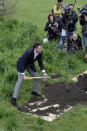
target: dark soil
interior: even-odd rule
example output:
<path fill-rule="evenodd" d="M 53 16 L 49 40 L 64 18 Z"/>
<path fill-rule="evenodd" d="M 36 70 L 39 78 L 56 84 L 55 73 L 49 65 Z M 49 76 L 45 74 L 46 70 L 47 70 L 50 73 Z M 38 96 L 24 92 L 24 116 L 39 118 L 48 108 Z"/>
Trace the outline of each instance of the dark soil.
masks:
<path fill-rule="evenodd" d="M 60 74 L 55 74 L 57 75 L 52 75 L 51 78 L 54 79 L 62 77 L 62 75 Z"/>
<path fill-rule="evenodd" d="M 83 76 L 79 76 L 78 78 L 78 82 L 76 83 L 69 83 L 69 91 L 67 91 L 66 83 L 62 82 L 59 82 L 47 85 L 48 86 L 43 89 L 43 93 L 46 97 L 47 101 L 42 103 L 41 105 L 33 104 L 35 105 L 29 105 L 29 104 L 37 101 L 41 101 L 45 99 L 43 98 L 32 97 L 26 104 L 22 105 L 19 109 L 20 111 L 27 112 L 38 115 L 44 116 L 48 115 L 48 113 L 58 114 L 63 113 L 64 109 L 66 109 L 70 106 L 74 106 L 78 104 L 78 103 L 82 104 L 86 104 L 87 102 L 87 94 L 85 92 L 87 89 L 87 75 L 84 74 Z M 38 109 L 36 112 L 34 112 L 31 110 L 44 107 L 52 105 L 55 105 L 53 104 L 57 104 L 61 105 L 59 107 L 55 107 L 55 108 L 52 106 L 47 109 L 43 110 Z"/>

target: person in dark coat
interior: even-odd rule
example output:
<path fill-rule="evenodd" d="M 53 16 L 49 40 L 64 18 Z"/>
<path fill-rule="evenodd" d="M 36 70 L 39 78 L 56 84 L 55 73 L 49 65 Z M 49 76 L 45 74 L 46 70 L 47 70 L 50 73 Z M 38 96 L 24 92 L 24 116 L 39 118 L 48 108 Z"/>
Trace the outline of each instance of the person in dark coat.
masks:
<path fill-rule="evenodd" d="M 79 18 L 81 26 L 82 26 L 82 32 L 83 40 L 85 47 L 85 58 L 87 62 L 87 5 L 87 4 L 83 6 L 86 6 L 84 9 L 83 7 L 83 11 L 86 11 L 84 13 L 80 14 Z"/>
<path fill-rule="evenodd" d="M 18 60 L 17 64 L 18 76 L 18 80 L 15 86 L 13 95 L 12 100 L 12 104 L 15 106 L 17 106 L 16 99 L 17 101 L 18 94 L 21 87 L 21 85 L 23 81 L 23 80 L 27 80 L 29 78 L 25 75 L 24 71 L 26 70 L 34 77 L 39 77 L 39 75 L 36 71 L 35 64 L 34 65 L 35 61 L 38 61 L 39 66 L 42 71 L 44 77 L 47 78 L 47 75 L 45 71 L 42 59 L 42 45 L 39 43 L 35 43 L 32 49 L 27 50 Z M 37 96 L 41 96 L 41 95 L 37 93 L 39 84 L 39 79 L 34 79 L 33 84 L 33 86 L 32 95 Z"/>
<path fill-rule="evenodd" d="M 69 4 L 68 6 L 64 11 L 62 15 L 62 22 L 63 26 L 62 24 L 63 28 L 64 29 L 66 30 L 66 27 L 68 32 L 72 32 L 75 31 L 76 27 L 76 24 L 78 20 L 78 16 L 76 12 L 74 10 L 74 5 L 73 4 Z"/>
<path fill-rule="evenodd" d="M 73 54 L 77 51 L 83 50 L 82 49 L 82 43 L 81 38 L 78 34 L 74 33 L 73 34 L 70 38 L 67 39 L 67 48 L 69 53 L 72 54 Z M 65 43 L 64 45 L 66 45 Z"/>
<path fill-rule="evenodd" d="M 49 14 L 48 17 L 48 22 L 47 22 L 44 30 L 47 31 L 48 31 L 47 37 L 48 35 L 48 40 L 51 41 L 54 39 L 57 39 L 59 34 L 61 30 L 61 23 L 59 23 L 55 22 L 55 16 L 53 14 Z"/>
<path fill-rule="evenodd" d="M 64 42 L 65 44 L 66 37 L 70 37 L 76 29 L 76 24 L 78 20 L 78 16 L 74 10 L 74 5 L 73 4 L 69 4 L 68 7 L 65 8 L 62 15 L 61 22 L 62 20 L 62 25 L 61 38 L 59 43 L 58 48 L 60 51 L 62 49 Z"/>

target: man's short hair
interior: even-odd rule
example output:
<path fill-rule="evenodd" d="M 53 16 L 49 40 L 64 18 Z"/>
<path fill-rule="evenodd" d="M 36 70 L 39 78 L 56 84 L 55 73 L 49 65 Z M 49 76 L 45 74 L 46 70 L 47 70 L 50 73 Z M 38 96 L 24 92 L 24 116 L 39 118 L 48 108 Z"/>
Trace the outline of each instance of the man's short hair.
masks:
<path fill-rule="evenodd" d="M 74 7 L 74 4 L 71 3 L 67 6 L 69 7 L 70 6 Z"/>
<path fill-rule="evenodd" d="M 64 1 L 62 0 L 56 0 L 59 2 L 57 3 Z"/>
<path fill-rule="evenodd" d="M 38 46 L 42 46 L 41 43 L 37 43 L 39 42 L 35 43 L 34 42 L 33 49 L 34 49 L 38 47 Z"/>

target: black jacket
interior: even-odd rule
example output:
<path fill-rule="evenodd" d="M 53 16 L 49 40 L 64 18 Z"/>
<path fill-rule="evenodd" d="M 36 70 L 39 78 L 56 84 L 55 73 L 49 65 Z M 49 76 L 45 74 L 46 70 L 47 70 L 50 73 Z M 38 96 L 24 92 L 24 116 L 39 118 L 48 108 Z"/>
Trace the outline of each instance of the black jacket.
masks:
<path fill-rule="evenodd" d="M 82 31 L 83 35 L 86 35 L 87 37 L 87 21 L 85 21 L 84 15 L 82 15 L 79 17 L 80 23 L 82 26 Z"/>
<path fill-rule="evenodd" d="M 76 51 L 77 50 L 82 50 L 82 45 L 81 38 L 78 34 L 78 38 L 75 42 L 73 39 L 69 39 L 67 40 L 68 50 L 69 52 L 72 48 Z"/>
<path fill-rule="evenodd" d="M 48 31 L 48 35 L 47 33 L 48 37 L 49 42 L 50 41 L 54 39 L 58 38 L 58 37 L 60 34 L 62 28 L 61 27 L 61 23 L 58 23 L 54 21 L 55 22 L 51 22 L 49 20 L 46 24 L 45 29 L 43 30 Z M 48 26 L 51 24 L 51 27 Z M 58 28 L 57 25 L 56 24 L 58 24 Z"/>
<path fill-rule="evenodd" d="M 66 29 L 67 27 L 67 31 L 72 32 L 75 30 L 75 26 L 78 20 L 78 16 L 74 10 L 71 14 L 67 14 L 65 13 L 63 14 L 61 19 L 62 21 L 62 28 Z"/>
<path fill-rule="evenodd" d="M 37 56 L 35 60 L 34 59 L 34 49 L 30 49 L 26 51 L 19 59 L 17 63 L 17 68 L 18 72 L 19 72 L 23 73 L 26 68 L 29 67 L 35 72 L 36 72 L 36 70 L 34 62 L 37 60 L 39 64 L 41 70 L 44 70 L 44 66 L 42 60 L 42 53 L 41 53 Z"/>
<path fill-rule="evenodd" d="M 49 32 L 47 33 L 57 33 L 52 29 L 50 28 L 53 27 L 55 27 L 55 21 L 53 22 L 48 21 L 46 24 L 45 29 L 44 30 Z M 61 23 L 58 23 L 58 25 L 57 30 L 60 31 L 61 31 Z M 50 23 L 51 25 L 51 27 L 49 27 Z"/>

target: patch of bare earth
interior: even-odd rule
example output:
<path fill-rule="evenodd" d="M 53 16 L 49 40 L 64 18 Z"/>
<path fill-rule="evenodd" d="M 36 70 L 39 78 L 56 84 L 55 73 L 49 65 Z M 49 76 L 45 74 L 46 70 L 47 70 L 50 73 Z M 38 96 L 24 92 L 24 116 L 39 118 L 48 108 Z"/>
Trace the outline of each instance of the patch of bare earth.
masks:
<path fill-rule="evenodd" d="M 71 108 L 79 103 L 83 104 L 87 103 L 87 93 L 86 95 L 85 90 L 87 90 L 87 74 L 83 74 L 83 75 L 78 76 L 78 81 L 75 83 L 69 83 L 69 92 L 67 92 L 66 85 L 67 84 L 63 82 L 59 82 L 47 85 L 47 87 L 43 89 L 43 94 L 47 97 L 45 98 L 41 98 L 33 97 L 26 103 L 19 108 L 19 110 L 23 112 L 30 113 L 33 115 L 37 116 L 41 116 L 44 119 L 48 121 L 52 121 L 58 117 L 65 112 L 71 109 Z"/>

